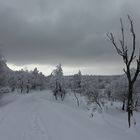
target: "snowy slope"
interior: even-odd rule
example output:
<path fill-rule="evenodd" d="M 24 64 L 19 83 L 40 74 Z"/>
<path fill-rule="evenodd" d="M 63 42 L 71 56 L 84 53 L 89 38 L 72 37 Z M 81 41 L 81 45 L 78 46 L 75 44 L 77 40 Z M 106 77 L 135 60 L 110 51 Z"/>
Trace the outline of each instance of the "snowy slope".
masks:
<path fill-rule="evenodd" d="M 4 97 L 0 99 L 0 140 L 139 140 L 140 136 L 140 132 L 138 128 L 132 129 L 127 129 L 127 124 L 124 119 L 126 117 L 122 116 L 111 115 L 111 113 L 97 114 L 91 119 L 85 111 L 72 106 L 66 105 L 66 102 L 61 103 L 60 101 L 54 101 L 53 97 L 49 91 L 45 91 L 43 92 L 33 93 L 20 95 L 15 93 L 16 94 L 8 94 L 4 96 Z M 137 117 L 140 117 L 139 113 Z M 139 122 L 138 125 L 139 127 Z"/>

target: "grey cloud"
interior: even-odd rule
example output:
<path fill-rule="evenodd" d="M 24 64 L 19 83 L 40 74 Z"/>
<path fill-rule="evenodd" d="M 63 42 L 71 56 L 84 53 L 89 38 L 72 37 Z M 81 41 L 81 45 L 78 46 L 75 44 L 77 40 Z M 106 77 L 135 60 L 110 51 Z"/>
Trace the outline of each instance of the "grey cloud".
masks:
<path fill-rule="evenodd" d="M 18 65 L 29 64 L 55 64 L 61 62 L 65 65 L 72 65 L 70 66 L 79 65 L 93 65 L 97 63 L 104 63 L 108 64 L 119 63 L 119 58 L 115 55 L 115 51 L 109 42 L 106 37 L 106 33 L 111 31 L 116 33 L 117 38 L 118 36 L 120 27 L 119 22 L 119 18 L 122 17 L 125 19 L 125 25 L 127 20 L 126 16 L 129 12 L 135 20 L 135 28 L 137 35 L 137 44 L 139 44 L 140 35 L 140 31 L 139 27 L 140 23 L 140 11 L 138 5 L 140 4 L 139 0 L 120 0 L 116 1 L 108 0 L 104 1 L 104 0 L 58 0 L 10 0 L 4 1 L 0 0 L 0 46 L 4 52 L 9 63 L 13 63 Z"/>

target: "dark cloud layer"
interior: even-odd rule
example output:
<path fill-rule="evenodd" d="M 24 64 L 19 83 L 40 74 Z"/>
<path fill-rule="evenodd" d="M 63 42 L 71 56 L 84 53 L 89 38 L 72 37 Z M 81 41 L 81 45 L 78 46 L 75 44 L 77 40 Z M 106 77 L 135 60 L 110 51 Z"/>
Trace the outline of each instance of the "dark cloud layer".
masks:
<path fill-rule="evenodd" d="M 139 0 L 5 0 L 0 0 L 0 46 L 9 62 L 17 65 L 30 64 L 55 64 L 61 62 L 65 65 L 70 66 L 81 65 L 90 66 L 98 63 L 103 64 L 112 65 L 118 62 L 119 58 L 115 55 L 115 51 L 109 42 L 106 37 L 106 33 L 112 31 L 116 33 L 116 36 L 118 36 L 120 27 L 119 18 L 122 17 L 125 19 L 125 24 L 128 25 L 126 16 L 128 13 L 132 16 L 134 20 L 137 37 L 137 43 L 139 46 L 140 34 L 140 12 L 139 8 L 140 2 Z"/>

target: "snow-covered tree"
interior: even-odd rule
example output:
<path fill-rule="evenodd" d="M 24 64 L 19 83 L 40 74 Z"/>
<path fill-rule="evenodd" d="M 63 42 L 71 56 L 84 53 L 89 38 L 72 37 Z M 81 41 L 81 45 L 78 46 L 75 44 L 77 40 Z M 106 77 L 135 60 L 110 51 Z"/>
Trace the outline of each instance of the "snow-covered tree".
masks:
<path fill-rule="evenodd" d="M 37 89 L 37 88 L 39 85 L 39 72 L 37 68 L 35 68 L 32 72 L 32 87 L 33 89 Z"/>
<path fill-rule="evenodd" d="M 82 75 L 80 69 L 79 72 L 76 74 L 74 74 L 71 82 L 71 86 L 73 91 L 77 93 L 81 93 L 82 88 L 81 90 L 82 86 Z"/>
<path fill-rule="evenodd" d="M 126 110 L 127 98 L 127 80 L 125 75 L 123 75 L 117 79 L 112 81 L 110 85 L 106 88 L 106 92 L 104 93 L 108 94 L 108 98 L 111 100 L 118 100 L 122 102 L 123 103 L 122 106 L 122 110 Z"/>
<path fill-rule="evenodd" d="M 30 72 L 31 74 L 30 80 L 31 86 L 31 88 L 35 90 L 38 89 L 42 90 L 46 88 L 46 77 L 40 72 L 39 71 L 36 67 L 34 70 Z"/>
<path fill-rule="evenodd" d="M 4 57 L 1 53 L 0 51 L 0 90 L 1 88 L 6 89 L 6 86 L 8 88 L 9 87 L 8 83 L 10 75 L 11 71 L 12 72 L 8 67 L 6 63 L 6 61 Z M 5 92 L 3 89 L 2 92 Z"/>
<path fill-rule="evenodd" d="M 97 82 L 97 79 L 94 79 L 94 77 L 89 77 L 87 78 L 86 76 L 82 82 L 82 91 L 83 91 L 85 96 L 87 96 L 88 102 L 88 104 L 95 103 L 102 109 L 100 101 L 101 100 L 100 97 L 100 93 L 99 86 Z"/>
<path fill-rule="evenodd" d="M 57 100 L 57 96 L 60 95 L 61 96 L 61 100 L 63 100 L 65 95 L 65 90 L 64 81 L 63 72 L 61 64 L 60 64 L 56 66 L 56 69 L 54 69 L 50 77 L 51 82 L 51 86 L 53 89 L 54 95 L 56 100 Z"/>

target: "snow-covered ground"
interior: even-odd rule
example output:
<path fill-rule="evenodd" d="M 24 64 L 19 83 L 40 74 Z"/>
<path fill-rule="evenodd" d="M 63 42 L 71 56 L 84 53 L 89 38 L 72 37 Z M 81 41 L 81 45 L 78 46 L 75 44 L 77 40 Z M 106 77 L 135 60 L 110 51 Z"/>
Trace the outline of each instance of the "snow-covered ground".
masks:
<path fill-rule="evenodd" d="M 132 126 L 129 130 L 127 122 L 127 114 L 126 114 L 115 107 L 111 106 L 106 107 L 105 111 L 101 113 L 97 111 L 93 113 L 93 117 L 90 117 L 89 112 L 84 108 L 84 104 L 79 107 L 76 106 L 76 102 L 74 96 L 72 95 L 63 102 L 61 101 L 55 101 L 53 96 L 50 91 L 45 91 L 41 92 L 35 92 L 28 94 L 23 94 L 13 93 L 4 95 L 0 100 L 0 140 L 140 140 L 140 113 L 135 113 L 134 115 L 137 122 L 136 126 Z"/>

